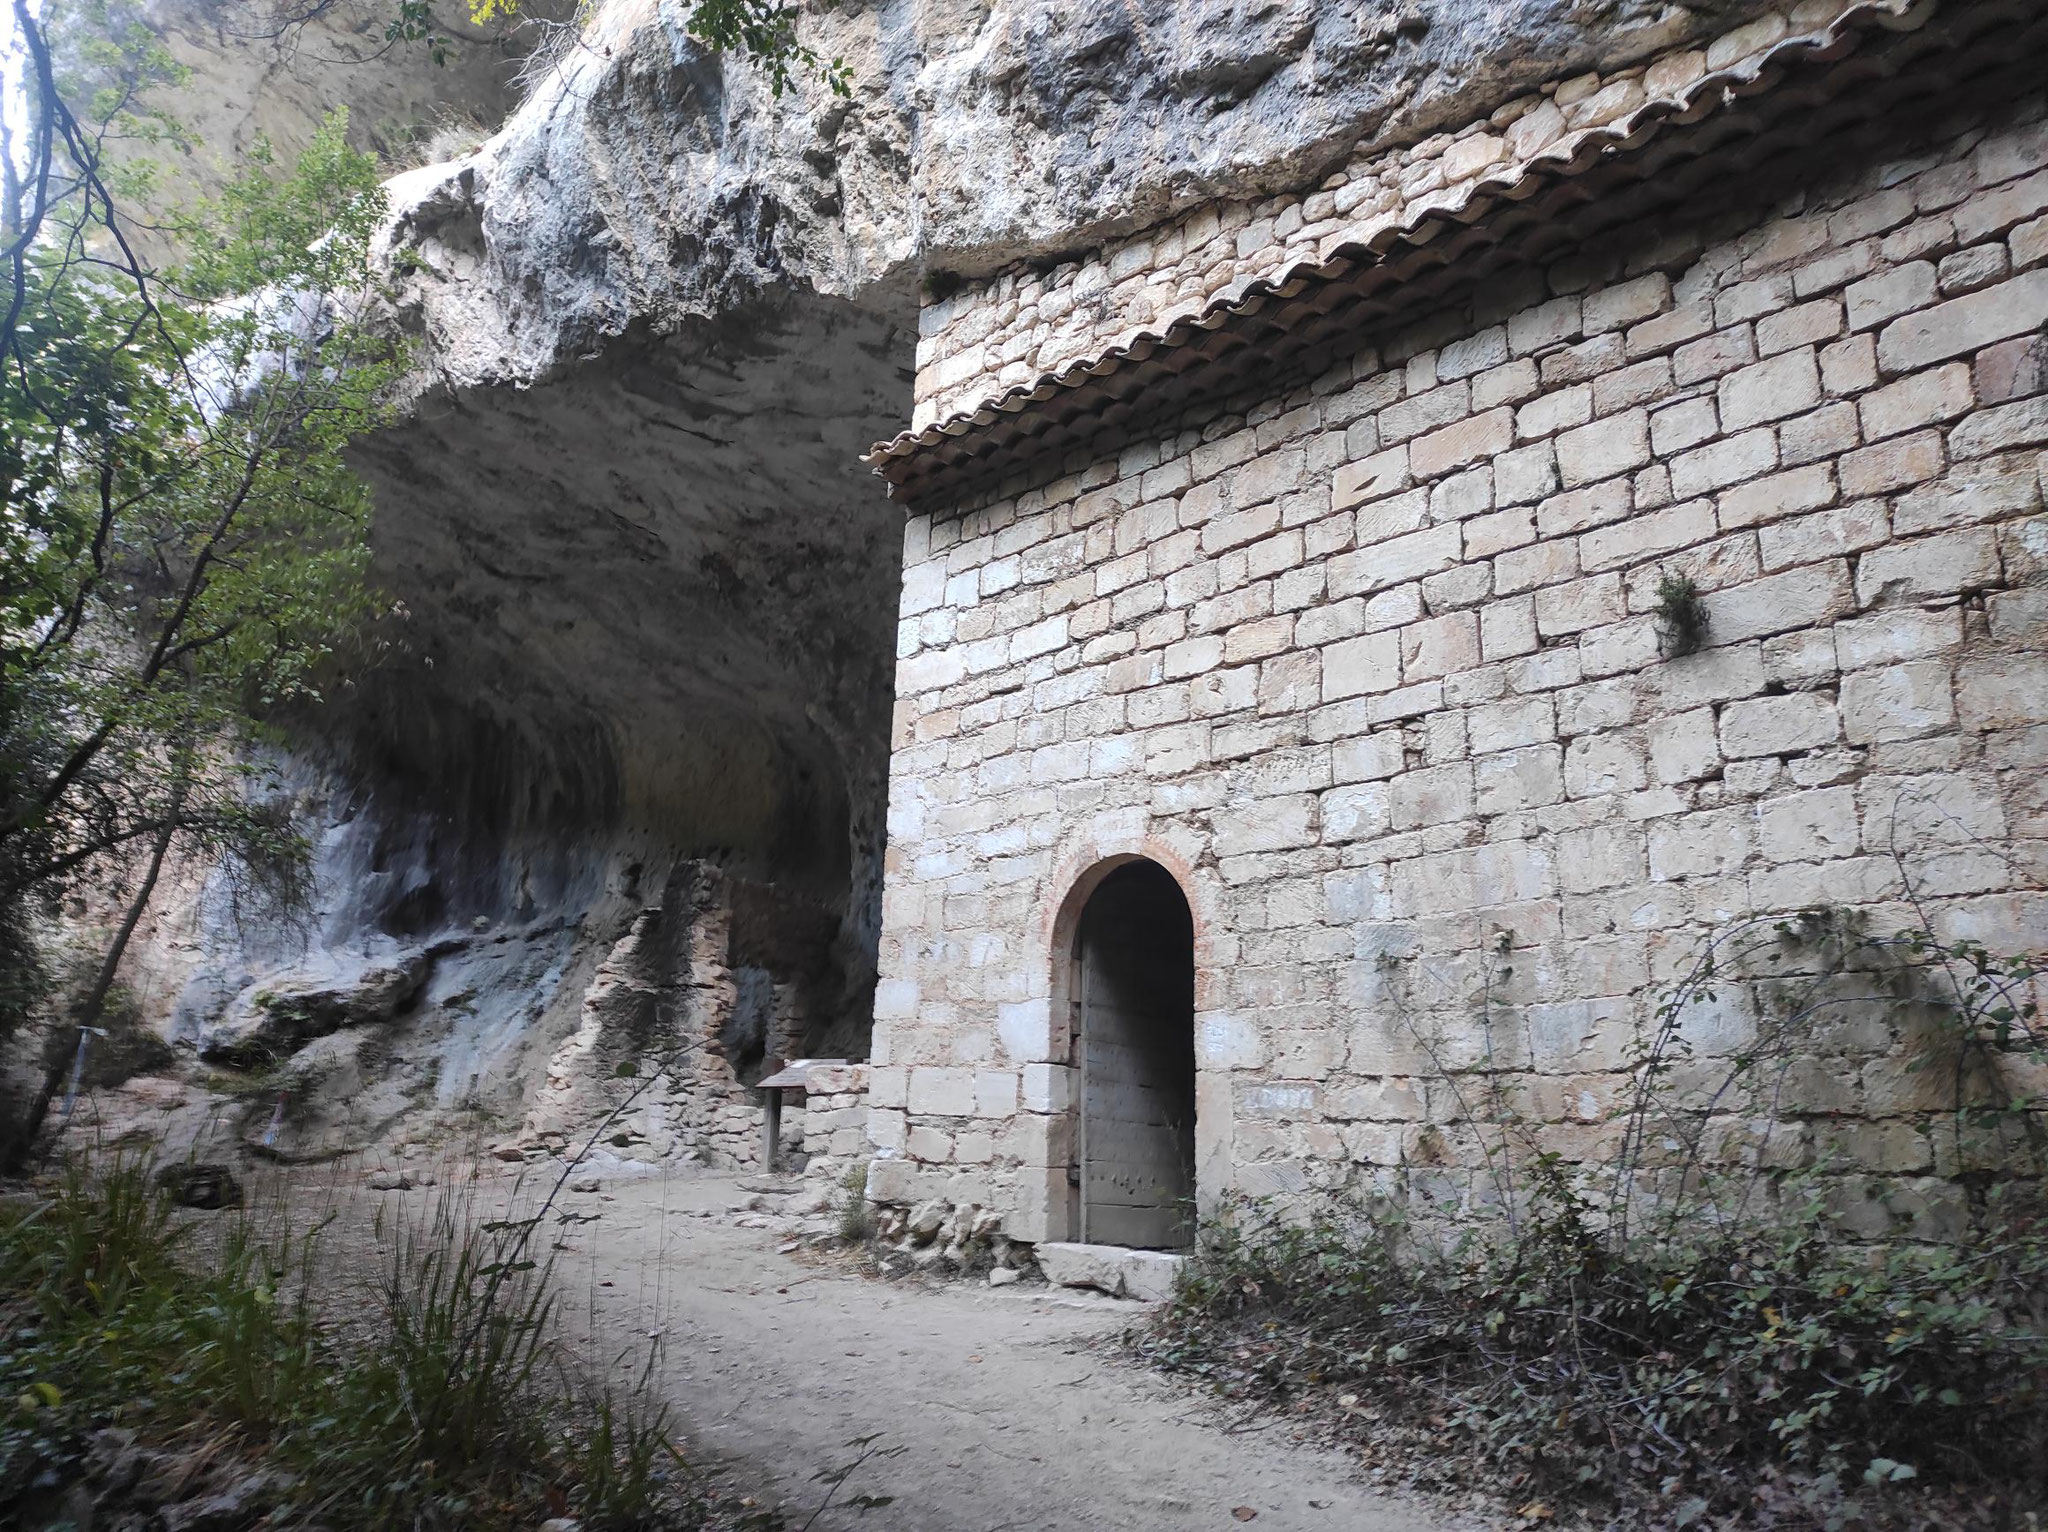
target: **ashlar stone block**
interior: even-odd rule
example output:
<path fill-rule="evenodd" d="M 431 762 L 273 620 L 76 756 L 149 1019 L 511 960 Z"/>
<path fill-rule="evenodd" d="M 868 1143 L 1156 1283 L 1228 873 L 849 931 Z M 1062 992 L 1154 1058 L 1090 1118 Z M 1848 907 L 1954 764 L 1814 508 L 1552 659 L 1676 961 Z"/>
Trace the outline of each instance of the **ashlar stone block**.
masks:
<path fill-rule="evenodd" d="M 1581 737 L 1572 741 L 1565 755 L 1565 779 L 1568 791 L 1573 798 L 1586 798 L 1636 791 L 1646 784 L 1645 756 L 1639 744 L 1626 734 L 1603 733 Z"/>
<path fill-rule="evenodd" d="M 1338 740 L 1332 750 L 1332 778 L 1339 783 L 1383 779 L 1405 769 L 1405 751 L 1400 729 L 1386 729 L 1371 734 Z"/>
<path fill-rule="evenodd" d="M 1400 684 L 1401 644 L 1397 631 L 1368 634 L 1327 646 L 1323 652 L 1322 689 L 1324 701 L 1391 690 Z"/>
<path fill-rule="evenodd" d="M 2034 270 L 2002 283 L 1932 306 L 1904 313 L 1878 334 L 1879 367 L 1892 374 L 1909 372 L 1972 353 L 2000 341 L 2038 329 L 2041 316 L 2048 311 L 2048 270 Z"/>
<path fill-rule="evenodd" d="M 1311 795 L 1298 794 L 1257 800 L 1217 811 L 1213 817 L 1213 847 L 1219 857 L 1290 849 L 1315 844 L 1317 800 Z"/>
<path fill-rule="evenodd" d="M 1557 871 L 1559 888 L 1567 894 L 1580 894 L 1636 884 L 1645 877 L 1647 837 L 1642 826 L 1625 824 L 1601 824 L 1561 833 L 1557 837 Z"/>
<path fill-rule="evenodd" d="M 1887 609 L 1867 617 L 1841 621 L 1831 629 L 1840 670 L 1848 671 L 1928 657 L 1955 649 L 1961 644 L 1963 635 L 1961 611 L 1952 607 L 1933 611 L 1911 608 Z"/>
<path fill-rule="evenodd" d="M 1068 1065 L 1055 1063 L 1031 1063 L 1023 1066 L 1021 1073 L 1021 1090 L 1023 1107 L 1028 1113 L 1063 1114 L 1069 1111 L 1072 1102 L 1073 1072 Z"/>
<path fill-rule="evenodd" d="M 1197 1068 L 1223 1070 L 1256 1068 L 1264 1061 L 1265 1046 L 1258 1027 L 1251 1018 L 1236 1012 L 1211 1011 L 1197 1014 L 1195 1026 Z"/>
<path fill-rule="evenodd" d="M 997 1009 L 997 1034 L 1006 1056 L 1015 1063 L 1049 1058 L 1052 1048 L 1052 1032 L 1049 1005 L 1044 997 L 1002 1003 Z"/>
<path fill-rule="evenodd" d="M 1804 346 L 1724 376 L 1718 384 L 1719 408 L 1724 430 L 1733 432 L 1791 416 L 1818 406 L 1822 397 L 1819 371 L 1814 349 Z"/>
<path fill-rule="evenodd" d="M 1534 652 L 1538 646 L 1533 601 L 1530 597 L 1495 598 L 1480 611 L 1482 657 L 1488 663 Z"/>
<path fill-rule="evenodd" d="M 1979 458 L 1997 452 L 2048 444 L 2048 398 L 2036 398 L 2017 401 L 1973 414 L 1954 428 L 1949 444 L 1952 455 L 1959 459 Z"/>
<path fill-rule="evenodd" d="M 966 1068 L 919 1066 L 910 1069 L 907 1096 L 908 1110 L 914 1115 L 969 1117 L 975 1114 L 975 1072 Z"/>
<path fill-rule="evenodd" d="M 1754 429 L 1713 442 L 1675 457 L 1670 464 L 1673 494 L 1689 499 L 1759 477 L 1778 467 L 1777 441 L 1769 429 Z"/>
<path fill-rule="evenodd" d="M 1470 814 L 1473 806 L 1472 769 L 1468 763 L 1457 762 L 1404 773 L 1392 779 L 1390 800 L 1392 821 L 1397 829 L 1408 829 L 1454 821 Z"/>
<path fill-rule="evenodd" d="M 1562 751 L 1552 743 L 1482 757 L 1474 763 L 1474 811 L 1481 816 L 1520 812 L 1560 802 L 1565 797 L 1562 768 Z"/>
<path fill-rule="evenodd" d="M 1821 624 L 1850 611 L 1854 597 L 1847 562 L 1832 558 L 1824 563 L 1803 566 L 1712 593 L 1705 598 L 1710 624 L 1708 642 L 1723 645 L 1793 629 Z"/>
<path fill-rule="evenodd" d="M 1840 736 L 1840 719 L 1834 698 L 1822 693 L 1797 693 L 1781 696 L 1754 698 L 1731 703 L 1723 710 L 1720 730 L 1723 753 L 1732 760 L 1815 749 L 1834 743 Z"/>
<path fill-rule="evenodd" d="M 2039 467 L 2022 457 L 2015 459 L 1998 458 L 1960 465 L 1942 478 L 1896 498 L 1890 527 L 1895 536 L 1905 537 L 2033 512 L 2043 504 Z"/>
<path fill-rule="evenodd" d="M 1563 433 L 1555 442 L 1560 480 L 1568 490 L 1633 471 L 1651 462 L 1648 412 L 1638 409 Z"/>
<path fill-rule="evenodd" d="M 1766 800 L 1758 806 L 1759 843 L 1764 855 L 1774 861 L 1788 863 L 1826 860 L 1854 855 L 1860 850 L 1861 834 L 1855 789 L 1846 786 L 1805 792 Z"/>
<path fill-rule="evenodd" d="M 1402 680 L 1405 685 L 1446 676 L 1477 666 L 1480 656 L 1478 615 L 1468 611 L 1459 611 L 1411 625 L 1400 630 L 1402 654 Z"/>
<path fill-rule="evenodd" d="M 1742 870 L 1756 850 L 1756 829 L 1753 817 L 1746 808 L 1730 808 L 1675 816 L 1655 822 L 1648 831 L 1649 876 L 1660 881 L 1699 877 L 1721 877 Z"/>
<path fill-rule="evenodd" d="M 1322 794 L 1320 817 L 1323 844 L 1334 845 L 1381 835 L 1391 827 L 1391 798 L 1387 786 L 1381 782 L 1366 782 L 1335 788 Z"/>
<path fill-rule="evenodd" d="M 2001 575 L 1997 541 L 1988 529 L 1973 528 L 1887 545 L 1864 554 L 1857 565 L 1856 586 L 1858 599 L 1864 606 L 1945 596 L 1997 584 Z"/>
<path fill-rule="evenodd" d="M 1468 746 L 1474 756 L 1543 742 L 1556 738 L 1556 727 L 1553 702 L 1548 695 L 1538 695 L 1475 707 L 1466 715 Z"/>
<path fill-rule="evenodd" d="M 1344 511 L 1403 490 L 1411 483 L 1408 468 L 1408 451 L 1405 445 L 1381 452 L 1355 462 L 1341 465 L 1335 470 L 1332 482 L 1332 511 Z"/>
<path fill-rule="evenodd" d="M 1845 735 L 1851 743 L 1868 744 L 1919 738 L 1952 729 L 1956 718 L 1949 663 L 1941 660 L 1923 660 L 1876 670 L 1856 672 L 1842 678 L 1841 707 Z"/>
<path fill-rule="evenodd" d="M 1710 775 L 1720 767 L 1721 759 L 1715 716 L 1711 708 L 1698 708 L 1654 721 L 1645 732 L 1653 780 L 1666 784 L 1697 780 Z"/>
<path fill-rule="evenodd" d="M 1417 478 L 1428 479 L 1456 469 L 1466 467 L 1505 451 L 1514 444 L 1514 410 L 1503 406 L 1433 432 L 1412 443 L 1410 449 L 1411 470 Z"/>
<path fill-rule="evenodd" d="M 1534 602 L 1538 631 L 1545 636 L 1574 633 L 1615 621 L 1626 615 L 1620 575 L 1608 573 L 1541 589 L 1536 592 Z"/>

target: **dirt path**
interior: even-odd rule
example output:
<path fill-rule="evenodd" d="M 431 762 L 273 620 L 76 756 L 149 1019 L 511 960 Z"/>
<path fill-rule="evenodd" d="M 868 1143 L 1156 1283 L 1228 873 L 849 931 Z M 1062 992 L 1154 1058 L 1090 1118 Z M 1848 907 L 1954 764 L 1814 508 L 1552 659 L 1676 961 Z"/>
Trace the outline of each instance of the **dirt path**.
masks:
<path fill-rule="evenodd" d="M 1256 1527 L 1281 1532 L 1450 1532 L 1454 1521 L 1354 1480 L 1342 1456 L 1293 1444 L 1276 1425 L 1226 1432 L 1196 1403 L 1091 1345 L 1133 1319 L 1134 1305 L 1025 1287 L 925 1289 L 873 1281 L 778 1254 L 776 1234 L 691 1215 L 744 1197 L 732 1179 L 710 1176 L 607 1182 L 603 1196 L 569 1195 L 564 1205 L 600 1218 L 567 1231 L 558 1267 L 573 1326 L 624 1375 L 655 1329 L 665 1338 L 653 1375 L 703 1455 L 722 1463 L 800 1526 L 825 1493 L 812 1476 L 855 1456 L 852 1440 L 871 1435 L 900 1454 L 868 1462 L 844 1491 L 896 1497 L 866 1518 L 834 1508 L 815 1523 L 815 1532 L 864 1526 L 889 1532 L 1171 1531 L 1242 1526 L 1236 1507 L 1256 1510 Z"/>

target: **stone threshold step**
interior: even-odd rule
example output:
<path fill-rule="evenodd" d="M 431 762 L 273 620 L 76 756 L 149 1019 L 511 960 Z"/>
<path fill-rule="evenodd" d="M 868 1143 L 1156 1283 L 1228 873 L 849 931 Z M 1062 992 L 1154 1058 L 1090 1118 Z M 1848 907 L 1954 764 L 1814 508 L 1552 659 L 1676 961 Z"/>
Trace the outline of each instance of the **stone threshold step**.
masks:
<path fill-rule="evenodd" d="M 1157 1303 L 1170 1298 L 1184 1258 L 1181 1254 L 1104 1245 L 1057 1242 L 1038 1243 L 1032 1251 L 1047 1282 L 1057 1286 L 1095 1289 L 1114 1296 Z"/>

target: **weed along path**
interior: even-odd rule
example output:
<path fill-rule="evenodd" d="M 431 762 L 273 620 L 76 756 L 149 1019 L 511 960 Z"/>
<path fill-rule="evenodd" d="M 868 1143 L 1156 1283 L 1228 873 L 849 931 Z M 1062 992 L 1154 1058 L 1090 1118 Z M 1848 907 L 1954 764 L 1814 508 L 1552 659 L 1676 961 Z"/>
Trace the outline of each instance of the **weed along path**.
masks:
<path fill-rule="evenodd" d="M 827 1509 L 815 1532 L 865 1527 L 874 1532 L 1163 1532 L 1247 1526 L 1286 1532 L 1450 1532 L 1462 1523 L 1357 1481 L 1343 1456 L 1291 1443 L 1283 1425 L 1257 1421 L 1229 1432 L 1204 1406 L 1107 1353 L 1099 1342 L 1140 1315 L 1135 1305 L 1036 1288 L 890 1284 L 781 1253 L 777 1234 L 698 1215 L 745 1200 L 736 1180 L 708 1175 L 603 1182 L 601 1194 L 564 1194 L 568 1211 L 599 1216 L 561 1231 L 557 1270 L 569 1326 L 619 1377 L 645 1366 L 650 1331 L 662 1337 L 650 1375 L 702 1457 L 721 1463 L 799 1529 L 827 1493 L 813 1476 L 854 1460 L 864 1437 L 879 1451 L 848 1478 L 840 1494 L 894 1497 L 879 1510 Z"/>

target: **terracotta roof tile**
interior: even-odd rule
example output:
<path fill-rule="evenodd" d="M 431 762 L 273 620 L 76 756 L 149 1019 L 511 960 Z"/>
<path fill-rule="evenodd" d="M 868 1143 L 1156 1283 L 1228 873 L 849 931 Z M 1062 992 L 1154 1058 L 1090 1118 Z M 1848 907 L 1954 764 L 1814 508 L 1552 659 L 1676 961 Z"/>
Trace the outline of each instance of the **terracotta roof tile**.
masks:
<path fill-rule="evenodd" d="M 1519 165 L 1468 184 L 1455 200 L 1430 206 L 1362 242 L 1344 241 L 1318 261 L 1297 260 L 1271 276 L 1242 278 L 1200 306 L 1155 329 L 1135 329 L 1109 349 L 873 448 L 864 458 L 903 501 L 959 498 L 1039 459 L 1232 390 L 1244 380 L 1230 359 L 1256 344 L 1262 368 L 1301 356 L 1441 291 L 1475 262 L 1498 266 L 1506 254 L 1541 260 L 1543 247 L 1682 202 L 1713 177 L 1886 116 L 1912 99 L 1997 70 L 2039 82 L 2048 24 L 2038 0 L 1979 0 L 1950 6 L 1934 26 L 1935 0 L 1863 0 L 1823 28 L 1791 36 L 1739 65 L 1707 74 L 1670 96 L 1653 98 L 1614 124 L 1584 131 Z"/>

